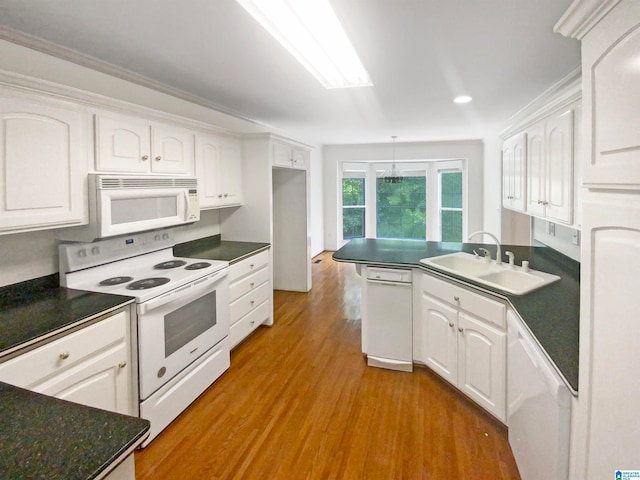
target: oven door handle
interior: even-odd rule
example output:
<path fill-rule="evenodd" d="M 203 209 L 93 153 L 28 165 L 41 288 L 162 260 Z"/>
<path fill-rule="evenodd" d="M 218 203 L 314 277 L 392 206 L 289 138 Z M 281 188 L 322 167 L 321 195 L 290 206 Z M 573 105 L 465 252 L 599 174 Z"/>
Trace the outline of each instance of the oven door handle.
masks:
<path fill-rule="evenodd" d="M 219 271 L 208 276 L 203 279 L 200 279 L 143 303 L 138 304 L 138 314 L 142 315 L 150 311 L 175 300 L 179 300 L 181 304 L 186 304 L 200 297 L 204 292 L 213 291 L 213 284 L 222 279 L 228 274 L 225 268 L 223 271 Z"/>

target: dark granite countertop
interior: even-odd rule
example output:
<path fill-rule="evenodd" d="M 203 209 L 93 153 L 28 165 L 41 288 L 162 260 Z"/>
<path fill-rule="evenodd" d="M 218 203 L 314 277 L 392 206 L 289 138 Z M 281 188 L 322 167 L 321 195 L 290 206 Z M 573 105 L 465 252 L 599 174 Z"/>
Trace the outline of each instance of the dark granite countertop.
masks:
<path fill-rule="evenodd" d="M 150 423 L 146 420 L 92 408 L 0 383 L 0 478 L 21 480 L 38 479 L 88 480 L 96 478 L 118 460 L 122 460 L 146 438 Z"/>
<path fill-rule="evenodd" d="M 497 295 L 507 299 L 518 313 L 574 392 L 578 391 L 578 384 L 580 263 L 547 247 L 537 247 L 502 245 L 503 261 L 509 260 L 503 254 L 508 250 L 514 253 L 518 265 L 524 260 L 529 260 L 531 268 L 561 276 L 561 280 L 522 296 L 507 294 L 456 275 L 448 274 L 419 263 L 419 259 L 463 251 L 470 253 L 480 247 L 487 248 L 495 259 L 496 246 L 490 244 L 433 242 L 402 240 L 368 239 L 354 239 L 333 254 L 333 258 L 337 261 L 355 263 L 398 266 L 419 267 Z"/>
<path fill-rule="evenodd" d="M 186 257 L 227 261 L 231 264 L 235 263 L 247 257 L 270 247 L 270 243 L 247 242 L 231 241 L 221 240 L 221 235 L 217 235 L 179 244 L 174 247 L 174 255 L 182 257 Z"/>
<path fill-rule="evenodd" d="M 52 275 L 0 288 L 0 358 L 32 344 L 41 342 L 54 335 L 79 325 L 91 318 L 123 306 L 133 301 L 131 297 L 96 293 L 59 287 L 58 275 Z"/>

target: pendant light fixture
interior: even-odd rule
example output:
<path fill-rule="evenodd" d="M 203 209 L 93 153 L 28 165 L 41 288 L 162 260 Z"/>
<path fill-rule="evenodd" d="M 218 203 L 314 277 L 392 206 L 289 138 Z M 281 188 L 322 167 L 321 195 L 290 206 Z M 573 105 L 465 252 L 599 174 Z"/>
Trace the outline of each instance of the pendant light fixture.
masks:
<path fill-rule="evenodd" d="M 401 183 L 403 179 L 400 172 L 397 168 L 395 162 L 395 141 L 398 136 L 391 136 L 393 143 L 393 147 L 392 166 L 390 171 L 385 171 L 383 174 L 384 181 L 387 183 L 392 183 L 394 184 Z"/>

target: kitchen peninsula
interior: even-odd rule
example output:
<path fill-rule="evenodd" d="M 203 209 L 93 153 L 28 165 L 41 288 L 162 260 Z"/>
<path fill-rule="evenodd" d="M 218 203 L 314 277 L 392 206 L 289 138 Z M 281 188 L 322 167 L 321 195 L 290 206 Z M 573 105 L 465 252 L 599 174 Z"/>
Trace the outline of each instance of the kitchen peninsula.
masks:
<path fill-rule="evenodd" d="M 463 285 L 484 291 L 507 300 L 518 313 L 572 391 L 576 394 L 578 389 L 579 298 L 579 263 L 550 248 L 509 245 L 502 245 L 502 252 L 509 251 L 515 253 L 516 265 L 528 259 L 530 268 L 561 276 L 559 281 L 521 296 L 507 294 L 456 275 L 441 272 L 432 267 L 420 263 L 421 259 L 459 252 L 471 253 L 485 247 L 495 259 L 496 246 L 490 244 L 378 239 L 353 239 L 333 254 L 333 260 L 355 264 L 419 269 Z"/>

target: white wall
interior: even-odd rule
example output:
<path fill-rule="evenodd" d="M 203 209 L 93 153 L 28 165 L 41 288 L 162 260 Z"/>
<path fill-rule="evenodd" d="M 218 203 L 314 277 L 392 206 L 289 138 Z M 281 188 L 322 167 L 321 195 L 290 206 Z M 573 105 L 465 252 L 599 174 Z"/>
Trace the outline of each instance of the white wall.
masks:
<path fill-rule="evenodd" d="M 456 141 L 396 143 L 395 156 L 396 161 L 411 160 L 422 160 L 467 159 L 468 196 L 468 228 L 470 232 L 483 229 L 484 218 L 484 169 L 483 165 L 484 147 L 481 140 Z M 391 143 L 380 144 L 326 145 L 323 150 L 324 230 L 324 247 L 328 250 L 336 250 L 342 246 L 339 209 L 340 205 L 338 194 L 340 187 L 341 163 L 350 161 L 389 160 L 392 154 Z"/>
<path fill-rule="evenodd" d="M 324 202 L 323 197 L 324 193 L 323 184 L 323 148 L 319 147 L 311 152 L 309 186 L 310 190 L 310 219 L 311 241 L 311 255 L 312 257 L 324 251 Z"/>
<path fill-rule="evenodd" d="M 502 140 L 496 135 L 484 139 L 484 225 L 482 229 L 492 233 L 502 240 L 502 173 L 501 164 Z"/>

